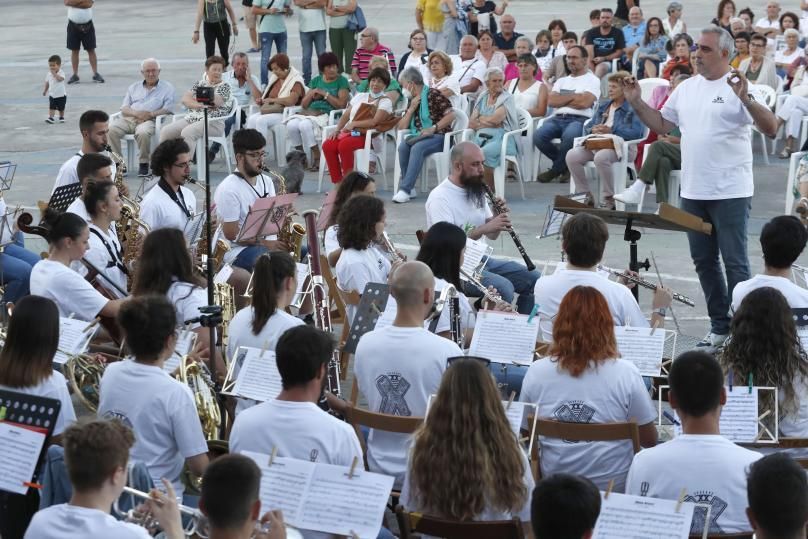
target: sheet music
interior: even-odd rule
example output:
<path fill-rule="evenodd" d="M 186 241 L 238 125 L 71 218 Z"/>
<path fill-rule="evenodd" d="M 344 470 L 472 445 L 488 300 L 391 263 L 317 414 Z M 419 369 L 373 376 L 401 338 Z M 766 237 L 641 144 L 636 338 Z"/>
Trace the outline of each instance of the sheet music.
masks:
<path fill-rule="evenodd" d="M 187 221 L 183 231 L 188 246 L 194 248 L 201 238 L 203 229 L 204 231 L 206 220 L 206 212 L 201 212 L 195 215 L 194 215 Z M 211 246 L 215 246 L 215 241 Z"/>
<path fill-rule="evenodd" d="M 291 523 L 299 519 L 299 512 L 305 496 L 307 488 L 314 470 L 314 465 L 310 462 L 288 458 L 276 457 L 271 466 L 268 465 L 270 456 L 248 451 L 243 451 L 244 455 L 254 460 L 261 470 L 260 498 L 262 505 L 262 511 L 279 509 L 283 511 L 284 521 Z"/>
<path fill-rule="evenodd" d="M 59 341 L 57 352 L 52 360 L 56 364 L 62 365 L 67 362 L 70 357 L 84 353 L 88 346 L 90 341 L 97 331 L 97 325 L 94 325 L 91 329 L 87 329 L 88 322 L 83 320 L 60 317 L 59 326 Z"/>
<path fill-rule="evenodd" d="M 471 238 L 466 237 L 466 246 L 464 256 L 464 260 L 461 270 L 472 276 L 482 261 L 483 257 L 490 255 L 493 251 L 493 248 L 488 246 L 485 242 L 471 239 Z"/>
<path fill-rule="evenodd" d="M 240 347 L 239 351 L 247 350 L 235 381 L 233 393 L 241 397 L 261 402 L 276 398 L 283 388 L 280 374 L 277 368 L 274 352 L 265 350 L 262 354 L 260 349 L 249 347 Z"/>
<path fill-rule="evenodd" d="M 8 422 L 0 422 L 0 453 L 3 457 L 0 461 L 0 490 L 21 494 L 25 494 L 29 488 L 24 483 L 31 483 L 47 434 L 18 426 Z"/>
<path fill-rule="evenodd" d="M 759 413 L 759 387 L 753 387 L 750 394 L 748 386 L 734 386 L 731 391 L 726 386 L 727 400 L 726 404 L 722 407 L 720 419 L 720 434 L 731 441 L 738 443 L 751 443 L 756 441 L 759 429 L 758 421 Z M 674 424 L 673 429 L 674 434 L 678 436 L 682 434 L 681 424 Z M 676 421 L 680 422 L 678 415 L 674 409 L 673 414 Z"/>
<path fill-rule="evenodd" d="M 226 284 L 230 277 L 233 273 L 233 267 L 229 264 L 223 264 L 222 268 L 218 271 L 214 277 L 214 284 Z"/>
<path fill-rule="evenodd" d="M 514 401 L 508 407 L 508 401 L 502 401 L 505 409 L 506 416 L 508 420 L 512 430 L 519 439 L 520 434 L 520 430 L 524 420 L 526 407 L 532 407 L 532 404 Z"/>
<path fill-rule="evenodd" d="M 643 376 L 660 376 L 666 332 L 659 328 L 652 332 L 652 328 L 644 328 L 624 326 L 615 326 L 615 335 L 619 351 L 623 359 L 630 361 L 636 365 Z"/>
<path fill-rule="evenodd" d="M 392 325 L 395 319 L 397 312 L 397 305 L 395 300 L 392 295 L 389 295 L 384 309 L 380 315 L 377 321 L 374 329 L 378 330 Z"/>
<path fill-rule="evenodd" d="M 682 502 L 677 513 L 678 501 L 628 495 L 611 492 L 607 499 L 602 492 L 601 511 L 594 530 L 593 539 L 688 539 L 695 504 Z"/>
<path fill-rule="evenodd" d="M 292 304 L 297 306 L 302 304 L 303 296 L 305 292 L 303 288 L 309 275 L 309 265 L 297 262 L 296 265 L 296 278 L 297 286 L 294 298 Z"/>
<path fill-rule="evenodd" d="M 529 316 L 503 312 L 482 310 L 477 317 L 469 353 L 469 355 L 481 357 L 500 362 L 528 365 L 532 364 L 536 342 L 538 338 L 539 325 L 537 316 L 528 324 Z"/>
<path fill-rule="evenodd" d="M 190 330 L 182 330 L 178 336 L 174 352 L 164 363 L 163 370 L 171 374 L 180 366 L 180 362 L 182 358 L 189 355 L 192 351 L 197 337 L 196 333 Z"/>

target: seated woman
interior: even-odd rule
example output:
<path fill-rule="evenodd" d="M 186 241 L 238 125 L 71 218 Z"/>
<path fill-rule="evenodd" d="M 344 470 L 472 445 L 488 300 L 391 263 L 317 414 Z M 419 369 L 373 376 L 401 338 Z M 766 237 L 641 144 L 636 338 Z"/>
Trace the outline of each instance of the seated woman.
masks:
<path fill-rule="evenodd" d="M 273 251 L 261 255 L 256 262 L 252 278 L 253 282 L 251 305 L 240 310 L 234 315 L 229 325 L 229 334 L 227 346 L 227 357 L 236 362 L 234 366 L 233 377 L 237 376 L 243 361 L 236 356 L 238 348 L 244 346 L 274 351 L 279 338 L 289 328 L 304 324 L 302 320 L 286 312 L 285 309 L 291 304 L 297 289 L 295 262 L 288 252 Z M 256 404 L 256 400 L 238 399 L 236 414 Z"/>
<path fill-rule="evenodd" d="M 266 87 L 260 99 L 261 111 L 251 115 L 247 119 L 245 127 L 258 130 L 262 134 L 266 136 L 267 131 L 274 126 L 281 123 L 283 116 L 283 111 L 286 107 L 298 105 L 302 99 L 305 92 L 305 84 L 301 74 L 296 68 L 290 65 L 289 58 L 285 53 L 278 53 L 269 59 L 268 66 L 271 73 Z"/>
<path fill-rule="evenodd" d="M 391 200 L 396 203 L 407 203 L 415 194 L 415 186 L 426 157 L 443 150 L 445 134 L 451 131 L 455 116 L 451 103 L 439 90 L 426 86 L 419 70 L 411 68 L 401 74 L 400 79 L 405 96 L 409 99 L 409 105 L 398 124 L 399 130 L 408 130 L 409 137 L 402 140 L 398 150 L 399 162 L 401 170 L 401 180 L 398 191 Z"/>
<path fill-rule="evenodd" d="M 391 77 L 389 84 L 385 87 L 384 92 L 391 101 L 395 109 L 403 97 L 400 84 L 396 79 Z M 378 68 L 389 71 L 389 60 L 383 56 L 372 56 L 369 61 L 369 74 L 373 69 Z M 369 77 L 359 82 L 356 88 L 356 93 L 364 93 L 368 92 L 369 84 Z"/>
<path fill-rule="evenodd" d="M 342 252 L 338 239 L 338 230 L 337 219 L 342 207 L 351 198 L 358 195 L 376 196 L 376 183 L 372 177 L 362 172 L 352 171 L 346 175 L 337 187 L 337 192 L 331 210 L 324 235 L 324 251 L 331 267 L 336 266 Z"/>
<path fill-rule="evenodd" d="M 779 428 L 781 436 L 803 438 L 808 436 L 808 357 L 800 345 L 792 309 L 783 294 L 775 288 L 764 287 L 753 290 L 742 301 L 731 321 L 730 336 L 718 358 L 725 371 L 733 374 L 735 384 L 740 385 L 748 384 L 751 379 L 755 386 L 774 387 L 778 388 Z M 774 409 L 771 395 L 763 396 L 765 409 Z"/>
<path fill-rule="evenodd" d="M 476 54 L 477 59 L 483 62 L 486 68 L 498 68 L 502 71 L 507 64 L 507 57 L 495 47 L 492 33 L 488 30 L 480 30 L 478 37 L 478 50 Z"/>
<path fill-rule="evenodd" d="M 334 184 L 339 183 L 345 174 L 354 168 L 354 151 L 364 148 L 365 142 L 365 130 L 380 128 L 384 123 L 388 123 L 393 111 L 393 104 L 391 100 L 385 93 L 391 79 L 387 69 L 375 68 L 368 74 L 369 92 L 365 93 L 359 93 L 352 99 L 341 117 L 336 129 L 331 132 L 323 142 L 322 151 L 328 165 L 329 173 Z M 359 119 L 355 119 L 356 115 L 360 110 L 364 110 Z"/>
<path fill-rule="evenodd" d="M 485 71 L 484 80 L 486 88 L 479 96 L 469 120 L 469 128 L 475 130 L 474 142 L 480 146 L 484 155 L 484 167 L 485 181 L 493 188 L 494 168 L 500 165 L 502 141 L 505 132 L 517 129 L 519 125 L 519 120 L 513 96 L 504 90 L 504 76 L 500 68 L 490 68 Z M 506 151 L 508 155 L 516 155 L 517 151 L 515 138 L 510 137 Z"/>
<path fill-rule="evenodd" d="M 538 32 L 535 39 L 535 49 L 533 50 L 533 54 L 537 61 L 539 67 L 542 72 L 547 71 L 549 68 L 553 58 L 551 49 L 552 47 L 552 33 L 548 30 L 545 29 Z"/>
<path fill-rule="evenodd" d="M 774 60 L 766 56 L 767 39 L 763 36 L 759 34 L 755 34 L 751 37 L 750 44 L 750 57 L 744 60 L 740 64 L 739 69 L 747 78 L 750 83 L 767 85 L 776 90 L 779 84 L 779 80 L 777 76 Z"/>
<path fill-rule="evenodd" d="M 2 270 L 0 277 L 4 290 L 3 301 L 7 303 L 14 303 L 23 297 L 29 294 L 30 276 L 32 268 L 41 260 L 39 255 L 25 248 L 24 235 L 17 227 L 16 222 L 8 224 L 13 228 L 12 242 L 4 246 L 0 258 L 0 266 Z M 0 216 L 8 214 L 7 205 L 4 198 L 0 194 Z M 14 220 L 17 216 L 9 216 L 9 220 Z"/>
<path fill-rule="evenodd" d="M 174 305 L 164 296 L 147 295 L 129 300 L 118 315 L 118 322 L 126 336 L 126 343 L 134 358 L 113 363 L 106 368 L 100 383 L 98 418 L 117 419 L 133 429 L 136 441 L 130 452 L 131 460 L 145 463 L 155 484 L 159 484 L 162 477 L 171 481 L 179 501 L 185 491 L 181 476 L 185 463 L 194 475 L 201 476 L 208 464 L 208 449 L 193 397 L 189 387 L 176 380 L 164 370 L 164 363 L 174 352 L 177 340 L 176 329 L 178 322 Z"/>
<path fill-rule="evenodd" d="M 639 426 L 642 447 L 653 447 L 657 442 L 656 411 L 638 369 L 632 362 L 620 359 L 614 332 L 614 321 L 604 296 L 593 287 L 576 286 L 567 293 L 561 303 L 553 325 L 553 341 L 547 357 L 537 360 L 530 366 L 522 384 L 520 401 L 536 404 L 539 417 L 565 422 L 610 423 L 635 421 Z M 626 478 L 633 456 L 631 441 L 569 443 L 561 439 L 542 437 L 540 441 L 541 459 L 541 475 L 545 477 L 558 472 L 578 474 L 590 479 L 602 490 L 613 480 L 615 492 L 624 492 Z"/>
<path fill-rule="evenodd" d="M 339 70 L 339 60 L 333 52 L 326 52 L 318 56 L 318 66 L 320 74 L 310 81 L 309 88 L 301 102 L 303 109 L 298 113 L 291 116 L 286 122 L 287 136 L 291 144 L 301 151 L 307 151 L 311 157 L 308 170 L 316 172 L 319 168 L 320 153 L 318 141 L 322 136 L 322 130 L 328 123 L 330 111 L 346 108 L 350 95 L 350 87 L 347 79 L 341 76 Z"/>
<path fill-rule="evenodd" d="M 109 289 L 116 297 L 121 298 L 127 296 L 129 268 L 124 265 L 123 252 L 116 231 L 114 223 L 120 219 L 122 204 L 118 191 L 113 182 L 109 181 L 95 181 L 91 180 L 86 183 L 83 197 L 85 207 L 91 219 L 89 226 L 89 249 L 84 258 L 103 273 L 110 284 Z"/>
<path fill-rule="evenodd" d="M 428 412 L 428 418 L 415 433 L 400 501 L 407 511 L 418 512 L 453 521 L 484 521 L 518 519 L 522 522 L 527 537 L 531 537 L 530 524 L 530 500 L 534 482 L 527 459 L 510 428 L 494 379 L 482 361 L 464 358 L 452 362 L 444 374 L 440 386 Z"/>
<path fill-rule="evenodd" d="M 401 56 L 398 65 L 398 69 L 399 75 L 408 68 L 413 67 L 420 70 L 426 69 L 429 55 L 434 51 L 427 46 L 427 34 L 422 29 L 416 29 L 411 32 L 408 45 L 409 50 Z"/>
<path fill-rule="evenodd" d="M 747 31 L 742 31 L 734 35 L 735 41 L 736 52 L 730 63 L 731 67 L 738 69 L 742 61 L 750 57 L 750 42 L 751 36 Z"/>
<path fill-rule="evenodd" d="M 514 98 L 515 105 L 528 111 L 533 118 L 546 116 L 549 93 L 547 86 L 541 83 L 541 73 L 538 68 L 535 57 L 531 54 L 519 54 L 516 62 L 517 76 L 507 84 L 507 88 Z"/>
<path fill-rule="evenodd" d="M 464 103 L 465 98 L 461 94 L 459 79 L 453 73 L 453 63 L 447 54 L 442 51 L 434 51 L 429 55 L 428 62 L 428 68 L 424 74 L 424 79 L 425 83 L 429 88 L 439 90 L 444 97 L 448 98 L 454 108 L 460 108 L 465 110 Z"/>
<path fill-rule="evenodd" d="M 662 22 L 658 17 L 653 17 L 648 20 L 643 38 L 637 51 L 638 57 L 637 75 L 639 79 L 656 77 L 659 72 L 659 66 L 667 57 L 666 45 L 669 38 L 664 32 Z"/>
<path fill-rule="evenodd" d="M 349 199 L 342 208 L 337 219 L 338 228 L 337 235 L 342 252 L 336 265 L 335 272 L 338 285 L 342 290 L 354 290 L 362 294 L 367 283 L 386 283 L 391 269 L 391 262 L 378 246 L 377 241 L 383 234 L 385 225 L 385 211 L 383 202 L 379 199 L 368 195 L 358 195 Z M 348 305 L 348 320 L 352 320 L 356 307 Z"/>
<path fill-rule="evenodd" d="M 223 136 L 225 131 L 224 121 L 210 121 L 217 119 L 222 120 L 231 114 L 235 102 L 232 98 L 230 85 L 222 79 L 222 74 L 226 66 L 226 62 L 221 56 L 210 56 L 205 63 L 206 72 L 203 79 L 195 83 L 192 88 L 184 93 L 181 102 L 189 111 L 184 117 L 162 127 L 160 134 L 160 142 L 171 139 L 182 137 L 189 146 L 191 159 L 195 157 L 197 141 L 203 137 L 204 127 L 203 123 L 204 115 L 203 110 L 209 105 L 199 102 L 196 98 L 197 87 L 212 87 L 214 92 L 213 103 L 208 109 L 208 136 Z"/>
<path fill-rule="evenodd" d="M 798 144 L 802 127 L 802 119 L 808 112 L 808 98 L 802 88 L 798 91 L 785 96 L 785 100 L 776 109 L 775 114 L 777 118 L 778 129 L 785 124 L 785 128 L 786 140 L 783 149 L 778 156 L 783 159 L 789 159 L 792 153 L 798 151 Z M 802 196 L 806 196 L 803 192 Z"/>
<path fill-rule="evenodd" d="M 784 78 L 786 77 L 786 71 L 793 62 L 799 58 L 805 56 L 805 52 L 799 45 L 800 36 L 799 31 L 793 28 L 787 28 L 783 34 L 785 39 L 785 47 L 775 52 L 774 59 L 777 75 Z"/>
<path fill-rule="evenodd" d="M 692 38 L 687 34 L 678 34 L 671 39 L 672 43 L 671 58 L 665 64 L 661 77 L 667 80 L 671 80 L 672 70 L 676 67 L 682 65 L 687 65 L 692 70 L 692 66 L 690 60 L 690 49 L 693 44 Z"/>
<path fill-rule="evenodd" d="M 532 57 L 534 61 L 534 81 L 542 81 L 542 70 L 538 68 L 538 64 L 536 61 L 536 57 L 531 54 L 532 43 L 528 37 L 521 36 L 516 39 L 514 48 L 516 55 L 516 60 L 508 63 L 504 70 L 504 73 L 506 82 L 519 78 L 518 58 L 524 55 L 528 55 Z"/>
<path fill-rule="evenodd" d="M 611 134 L 620 137 L 625 141 L 638 139 L 643 136 L 644 127 L 639 117 L 625 99 L 623 91 L 623 80 L 631 76 L 628 72 L 621 71 L 608 76 L 608 99 L 600 104 L 594 116 L 591 124 L 587 124 L 585 128 L 591 135 L 602 135 Z M 584 143 L 573 148 L 566 154 L 566 162 L 578 192 L 587 192 L 587 204 L 593 205 L 594 201 L 585 172 L 585 164 L 593 160 L 601 183 L 601 207 L 614 208 L 614 184 L 612 167 L 619 159 L 615 150 L 608 148 L 589 150 Z M 636 148 L 631 148 L 628 157 L 629 162 L 636 156 Z"/>
<path fill-rule="evenodd" d="M 31 272 L 30 293 L 51 299 L 57 304 L 61 316 L 68 317 L 72 314 L 77 319 L 90 321 L 99 316 L 114 318 L 125 300 L 121 299 L 110 300 L 98 291 L 78 273 L 71 268 L 71 263 L 82 260 L 88 248 L 89 240 L 89 228 L 87 222 L 77 215 L 69 212 L 59 214 L 51 210 L 46 210 L 43 227 L 47 229 L 47 239 L 49 246 L 49 256 L 34 266 Z"/>

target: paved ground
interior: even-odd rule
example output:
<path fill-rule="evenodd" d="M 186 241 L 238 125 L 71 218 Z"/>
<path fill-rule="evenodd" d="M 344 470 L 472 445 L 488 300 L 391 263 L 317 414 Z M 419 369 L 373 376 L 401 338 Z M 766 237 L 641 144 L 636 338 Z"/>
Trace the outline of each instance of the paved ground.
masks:
<path fill-rule="evenodd" d="M 99 2 L 94 12 L 98 36 L 99 69 L 107 81 L 104 85 L 89 83 L 91 75 L 84 52 L 81 56 L 81 84 L 68 87 L 67 122 L 63 125 L 45 125 L 47 100 L 41 94 L 49 54 L 60 54 L 69 77 L 69 53 L 65 49 L 65 8 L 59 3 L 42 0 L 4 0 L 0 22 L 1 68 L 5 76 L 0 98 L 4 130 L 0 131 L 0 160 L 10 160 L 18 165 L 14 188 L 6 196 L 10 204 L 33 205 L 36 200 L 46 198 L 60 164 L 77 150 L 81 141 L 76 123 L 82 110 L 99 107 L 111 113 L 117 111 L 127 86 L 139 78 L 139 60 L 151 55 L 161 59 L 162 77 L 182 92 L 191 85 L 203 69 L 203 44 L 191 45 L 194 2 L 148 0 Z M 653 250 L 666 285 L 696 300 L 696 307 L 675 306 L 683 332 L 698 336 L 707 330 L 706 309 L 690 259 L 684 234 L 645 230 L 639 247 L 643 259 Z M 516 185 L 508 184 L 508 196 L 516 229 L 539 268 L 559 258 L 560 246 L 557 238 L 535 239 L 553 197 L 566 192 L 566 186 L 531 183 L 526 186 L 526 200 L 520 200 Z M 761 269 L 762 263 L 757 237 L 763 223 L 782 212 L 787 163 L 774 158 L 770 166 L 764 166 L 759 151 L 755 155 L 756 192 L 749 229 L 749 254 L 754 272 Z M 514 0 L 508 9 L 517 17 L 517 30 L 532 35 L 552 18 L 560 17 L 578 32 L 586 27 L 588 11 L 603 4 L 594 0 L 558 1 Z M 412 0 L 364 0 L 362 4 L 369 22 L 381 28 L 382 42 L 393 47 L 399 57 L 414 24 Z M 422 198 L 404 206 L 388 204 L 388 227 L 392 240 L 407 253 L 415 253 L 415 230 L 426 226 Z M 619 228 L 614 226 L 604 262 L 610 266 L 625 267 L 629 252 Z M 714 16 L 714 2 L 697 1 L 686 4 L 685 19 L 693 31 Z M 316 176 L 309 174 L 304 184 L 305 195 L 300 199 L 299 210 L 319 207 L 322 195 L 316 193 Z M 295 17 L 288 22 L 290 53 L 294 63 L 299 63 L 300 48 Z M 498 255 L 519 256 L 507 235 L 494 244 Z M 381 196 L 389 200 L 392 181 L 392 153 L 386 182 L 377 174 Z M 664 14 L 664 1 L 643 2 L 647 14 Z M 217 182 L 227 173 L 221 158 L 212 164 L 212 176 Z M 243 26 L 235 47 L 242 51 L 250 46 Z M 650 294 L 642 292 L 641 303 L 648 311 Z M 250 55 L 257 72 L 260 55 Z M 763 5 L 752 8 L 763 12 Z"/>

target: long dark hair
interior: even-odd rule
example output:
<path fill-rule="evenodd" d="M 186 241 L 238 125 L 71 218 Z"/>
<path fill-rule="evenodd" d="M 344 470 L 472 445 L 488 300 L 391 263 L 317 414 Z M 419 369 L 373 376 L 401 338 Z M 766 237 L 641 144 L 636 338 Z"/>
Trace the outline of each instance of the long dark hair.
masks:
<path fill-rule="evenodd" d="M 50 208 L 45 211 L 43 218 L 43 227 L 47 229 L 47 240 L 50 245 L 54 245 L 64 238 L 77 239 L 88 225 L 86 221 L 80 216 L 70 212 L 59 213 Z"/>
<path fill-rule="evenodd" d="M 151 232 L 146 236 L 138 263 L 132 290 L 132 295 L 136 296 L 148 294 L 166 294 L 174 280 L 202 287 L 204 283 L 194 275 L 192 261 L 184 237 L 183 232 L 175 228 L 161 228 Z"/>
<path fill-rule="evenodd" d="M 125 333 L 128 347 L 137 360 L 153 361 L 165 347 L 170 336 L 174 335 L 177 324 L 176 311 L 173 305 L 164 295 L 149 294 L 139 297 L 132 298 L 123 304 L 119 311 L 117 318 L 118 323 Z"/>
<path fill-rule="evenodd" d="M 657 17 L 651 17 L 647 22 L 642 44 L 647 46 L 651 41 L 652 37 L 649 28 L 651 23 L 655 21 L 658 23 L 658 33 L 657 38 L 664 36 L 665 32 L 663 24 L 661 19 Z"/>
<path fill-rule="evenodd" d="M 443 221 L 434 224 L 428 231 L 420 247 L 416 260 L 427 264 L 431 269 L 435 277 L 443 279 L 460 290 L 460 255 L 466 244 L 466 235 L 461 228 L 451 223 Z"/>
<path fill-rule="evenodd" d="M 362 192 L 366 189 L 368 184 L 376 181 L 371 176 L 359 171 L 352 171 L 345 176 L 339 183 L 327 225 L 329 227 L 336 224 L 339 212 L 347 200 L 356 192 Z"/>
<path fill-rule="evenodd" d="M 385 211 L 382 200 L 368 195 L 358 195 L 349 199 L 340 211 L 337 222 L 339 228 L 337 234 L 340 246 L 344 249 L 353 248 L 359 250 L 366 249 L 376 237 L 376 224 L 384 218 Z"/>
<path fill-rule="evenodd" d="M 53 359 L 58 347 L 59 333 L 59 311 L 55 303 L 50 299 L 34 295 L 30 295 L 21 299 L 14 308 L 8 327 L 5 344 L 0 352 L 0 384 L 15 388 L 23 388 L 35 386 L 50 377 L 53 371 Z"/>
<path fill-rule="evenodd" d="M 277 308 L 277 297 L 283 285 L 285 278 L 296 276 L 296 266 L 294 260 L 288 252 L 275 251 L 261 255 L 256 261 L 252 277 L 253 281 L 252 306 L 253 310 L 252 331 L 254 335 L 258 335 Z"/>

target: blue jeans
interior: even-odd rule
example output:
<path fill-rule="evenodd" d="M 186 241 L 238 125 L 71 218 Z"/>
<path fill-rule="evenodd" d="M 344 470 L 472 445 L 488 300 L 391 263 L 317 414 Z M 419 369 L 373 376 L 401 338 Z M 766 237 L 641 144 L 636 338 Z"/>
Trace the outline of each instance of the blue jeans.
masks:
<path fill-rule="evenodd" d="M 444 139 L 444 134 L 434 134 L 420 140 L 411 146 L 404 141 L 401 144 L 398 149 L 400 167 L 401 169 L 401 182 L 398 189 L 408 193 L 415 187 L 416 181 L 421 171 L 424 160 L 428 155 L 442 151 Z"/>
<path fill-rule="evenodd" d="M 534 286 L 540 275 L 539 270 L 528 271 L 525 266 L 514 261 L 508 261 L 493 258 L 489 258 L 482 273 L 482 284 L 487 287 L 494 286 L 503 300 L 509 303 L 513 301 L 514 293 L 518 293 L 517 310 L 520 314 L 530 314 L 534 304 Z M 474 289 L 468 290 L 468 286 L 464 286 L 464 292 L 470 295 L 479 297 L 480 293 Z"/>
<path fill-rule="evenodd" d="M 249 272 L 252 272 L 258 257 L 265 253 L 269 252 L 268 248 L 262 245 L 250 245 L 240 251 L 232 263 L 233 266 L 244 269 Z"/>
<path fill-rule="evenodd" d="M 302 50 L 303 77 L 307 86 L 312 78 L 312 67 L 311 63 L 312 45 L 316 50 L 316 54 L 318 57 L 326 51 L 326 30 L 319 31 L 305 32 L 300 32 L 300 38 Z"/>
<path fill-rule="evenodd" d="M 5 289 L 4 302 L 16 302 L 23 297 L 29 294 L 29 284 L 32 267 L 40 261 L 40 256 L 24 248 L 22 232 L 18 232 L 15 236 L 15 243 L 6 245 L 0 257 L 0 274 Z"/>
<path fill-rule="evenodd" d="M 731 297 L 736 284 L 751 277 L 747 249 L 747 227 L 751 206 L 751 197 L 720 200 L 703 200 L 681 199 L 681 208 L 686 211 L 712 224 L 712 235 L 707 235 L 694 232 L 687 233 L 691 254 L 707 304 L 712 332 L 719 335 L 729 334 Z M 726 281 L 719 260 L 720 253 L 726 273 Z"/>
<path fill-rule="evenodd" d="M 268 83 L 268 63 L 271 57 L 272 45 L 274 41 L 277 53 L 287 53 L 287 32 L 278 33 L 262 32 L 259 35 L 261 51 L 261 70 L 260 75 L 262 87 Z"/>
<path fill-rule="evenodd" d="M 588 119 L 582 116 L 568 115 L 555 115 L 547 119 L 539 129 L 533 133 L 533 144 L 545 155 L 553 161 L 551 170 L 559 175 L 567 170 L 565 158 L 568 151 L 572 148 L 574 139 L 582 135 L 583 125 Z M 558 148 L 550 141 L 556 138 L 560 138 L 561 142 Z"/>

